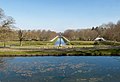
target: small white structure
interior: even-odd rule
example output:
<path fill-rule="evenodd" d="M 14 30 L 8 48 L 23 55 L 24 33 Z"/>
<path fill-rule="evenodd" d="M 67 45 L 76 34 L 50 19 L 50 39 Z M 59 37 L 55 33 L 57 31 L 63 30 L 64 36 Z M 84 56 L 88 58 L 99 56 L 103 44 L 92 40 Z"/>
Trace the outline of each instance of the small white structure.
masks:
<path fill-rule="evenodd" d="M 98 37 L 94 40 L 97 41 L 107 41 L 105 39 L 101 37 Z"/>

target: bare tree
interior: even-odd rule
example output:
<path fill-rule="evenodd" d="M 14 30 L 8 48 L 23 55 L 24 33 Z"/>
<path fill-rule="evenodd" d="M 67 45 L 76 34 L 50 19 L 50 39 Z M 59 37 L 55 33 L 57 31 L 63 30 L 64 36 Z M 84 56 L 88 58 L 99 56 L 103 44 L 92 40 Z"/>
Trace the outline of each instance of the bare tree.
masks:
<path fill-rule="evenodd" d="M 14 22 L 13 18 L 12 17 L 8 17 L 1 22 L 0 33 L 0 37 L 1 39 L 4 43 L 4 47 L 6 47 L 6 41 L 8 41 L 9 40 L 11 35 L 13 31 L 12 29 L 12 25 Z"/>
<path fill-rule="evenodd" d="M 20 44 L 21 47 L 22 45 L 22 41 L 23 41 L 25 36 L 24 35 L 24 31 L 23 30 L 19 30 L 18 32 L 18 36 Z"/>
<path fill-rule="evenodd" d="M 10 36 L 12 32 L 12 27 L 15 22 L 15 21 L 12 17 L 8 16 L 5 16 L 4 12 L 1 8 L 0 10 L 0 40 L 4 42 L 4 47 L 6 47 L 6 40 L 7 42 L 10 38 Z"/>

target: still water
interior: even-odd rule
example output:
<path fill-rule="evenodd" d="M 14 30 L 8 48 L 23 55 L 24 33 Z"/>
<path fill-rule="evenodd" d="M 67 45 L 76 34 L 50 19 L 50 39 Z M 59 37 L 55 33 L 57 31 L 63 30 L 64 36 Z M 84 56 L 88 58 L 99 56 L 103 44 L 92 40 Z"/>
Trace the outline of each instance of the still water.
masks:
<path fill-rule="evenodd" d="M 60 39 L 59 37 L 55 43 L 56 46 L 63 45 L 61 46 L 66 45 L 65 41 L 61 38 L 61 45 L 60 43 Z"/>
<path fill-rule="evenodd" d="M 93 56 L 89 57 L 83 56 L 68 56 L 54 57 L 50 56 L 48 57 L 10 57 L 5 57 L 0 58 L 0 82 L 120 82 L 120 57 L 107 57 L 101 56 L 103 57 L 96 56 L 98 57 Z"/>

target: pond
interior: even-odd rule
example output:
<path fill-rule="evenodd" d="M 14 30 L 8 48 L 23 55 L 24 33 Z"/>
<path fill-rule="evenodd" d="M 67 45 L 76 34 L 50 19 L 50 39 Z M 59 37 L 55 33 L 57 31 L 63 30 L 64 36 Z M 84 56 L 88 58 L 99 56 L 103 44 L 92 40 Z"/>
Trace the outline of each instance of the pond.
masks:
<path fill-rule="evenodd" d="M 0 60 L 0 82 L 120 82 L 120 57 L 114 56 L 116 57 L 102 56 L 103 57 L 99 56 L 63 56 L 59 57 L 47 56 L 45 57 L 1 57 Z"/>

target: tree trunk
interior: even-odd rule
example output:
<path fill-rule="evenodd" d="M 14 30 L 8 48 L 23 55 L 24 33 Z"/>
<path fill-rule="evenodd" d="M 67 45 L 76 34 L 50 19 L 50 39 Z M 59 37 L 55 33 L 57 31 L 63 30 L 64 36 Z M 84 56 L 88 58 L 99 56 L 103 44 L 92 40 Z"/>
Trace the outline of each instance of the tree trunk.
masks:
<path fill-rule="evenodd" d="M 6 46 L 6 42 L 4 40 L 4 49 Z"/>
<path fill-rule="evenodd" d="M 22 46 L 22 40 L 20 40 L 20 46 Z"/>

